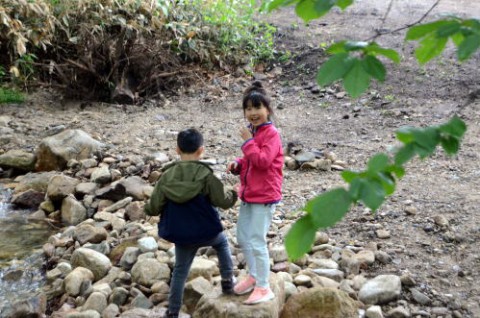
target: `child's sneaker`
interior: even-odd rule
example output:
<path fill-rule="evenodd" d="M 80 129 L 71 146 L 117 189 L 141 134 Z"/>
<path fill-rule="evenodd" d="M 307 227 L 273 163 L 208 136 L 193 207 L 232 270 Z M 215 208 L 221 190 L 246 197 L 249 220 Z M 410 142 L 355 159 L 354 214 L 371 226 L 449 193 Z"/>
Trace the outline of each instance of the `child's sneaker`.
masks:
<path fill-rule="evenodd" d="M 222 279 L 221 281 L 222 293 L 228 295 L 232 295 L 234 292 L 234 286 L 236 282 L 236 279 L 233 277 L 229 279 Z"/>
<path fill-rule="evenodd" d="M 255 285 L 256 281 L 253 277 L 249 275 L 246 279 L 242 280 L 240 283 L 236 284 L 233 290 L 236 295 L 242 295 L 247 293 L 253 290 Z"/>
<path fill-rule="evenodd" d="M 265 288 L 259 287 L 255 287 L 252 293 L 249 297 L 244 303 L 245 304 L 250 305 L 257 304 L 259 303 L 268 301 L 274 298 L 275 296 L 274 294 L 269 287 Z"/>

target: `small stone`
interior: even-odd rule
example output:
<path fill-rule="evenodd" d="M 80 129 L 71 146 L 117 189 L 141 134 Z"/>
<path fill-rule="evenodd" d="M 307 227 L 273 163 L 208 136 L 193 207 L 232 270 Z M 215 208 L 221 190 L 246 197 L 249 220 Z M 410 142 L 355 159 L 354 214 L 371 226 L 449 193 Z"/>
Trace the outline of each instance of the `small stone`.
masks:
<path fill-rule="evenodd" d="M 434 220 L 435 224 L 441 227 L 447 227 L 449 225 L 449 221 L 447 220 L 445 216 L 441 215 L 436 215 L 438 216 L 434 216 Z"/>
<path fill-rule="evenodd" d="M 376 231 L 377 237 L 381 239 L 386 239 L 391 237 L 390 232 L 386 230 L 380 229 Z"/>
<path fill-rule="evenodd" d="M 405 209 L 405 213 L 408 215 L 416 215 L 417 213 L 418 212 L 416 207 L 412 206 L 407 206 Z"/>

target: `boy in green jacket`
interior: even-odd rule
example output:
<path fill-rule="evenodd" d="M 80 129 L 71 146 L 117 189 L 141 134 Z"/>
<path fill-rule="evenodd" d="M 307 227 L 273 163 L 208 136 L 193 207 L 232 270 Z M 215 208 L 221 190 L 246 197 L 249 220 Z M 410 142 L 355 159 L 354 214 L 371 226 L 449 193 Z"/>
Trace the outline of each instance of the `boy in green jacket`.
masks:
<path fill-rule="evenodd" d="M 180 156 L 181 160 L 164 167 L 162 175 L 156 185 L 149 201 L 145 206 L 145 214 L 150 215 L 160 215 L 160 221 L 158 225 L 158 236 L 175 243 L 175 263 L 170 286 L 169 301 L 167 317 L 178 317 L 182 303 L 184 286 L 193 260 L 198 249 L 205 246 L 212 246 L 217 252 L 220 268 L 222 292 L 226 294 L 233 294 L 233 267 L 230 250 L 216 207 L 227 209 L 233 206 L 237 199 L 237 192 L 225 189 L 223 184 L 213 173 L 212 169 L 206 164 L 199 161 L 204 153 L 203 138 L 200 132 L 193 128 L 181 131 L 177 138 L 177 152 Z"/>

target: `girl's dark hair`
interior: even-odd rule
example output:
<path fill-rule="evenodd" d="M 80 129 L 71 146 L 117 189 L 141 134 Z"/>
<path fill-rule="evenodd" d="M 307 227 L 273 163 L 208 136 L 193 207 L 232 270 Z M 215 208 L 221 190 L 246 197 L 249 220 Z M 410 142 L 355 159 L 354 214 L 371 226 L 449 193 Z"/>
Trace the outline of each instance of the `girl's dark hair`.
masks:
<path fill-rule="evenodd" d="M 177 137 L 177 145 L 180 151 L 187 154 L 195 153 L 203 144 L 203 137 L 201 133 L 197 129 L 193 128 L 189 128 L 184 130 L 180 132 Z"/>
<path fill-rule="evenodd" d="M 256 108 L 260 108 L 263 104 L 268 110 L 271 116 L 273 115 L 273 111 L 270 104 L 270 99 L 267 95 L 266 91 L 263 87 L 262 83 L 259 81 L 254 81 L 251 86 L 246 89 L 243 95 L 243 99 L 242 106 L 243 110 L 251 106 Z"/>

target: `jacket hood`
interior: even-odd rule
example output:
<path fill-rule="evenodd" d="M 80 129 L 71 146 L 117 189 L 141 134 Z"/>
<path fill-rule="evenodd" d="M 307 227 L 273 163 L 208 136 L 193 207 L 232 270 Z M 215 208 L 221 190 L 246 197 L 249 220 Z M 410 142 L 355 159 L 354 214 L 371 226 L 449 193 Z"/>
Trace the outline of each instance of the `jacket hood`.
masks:
<path fill-rule="evenodd" d="M 170 200 L 177 203 L 184 203 L 192 199 L 202 192 L 207 178 L 212 172 L 211 168 L 206 164 L 199 161 L 179 161 L 164 167 L 164 175 L 159 189 L 164 192 L 166 197 Z"/>

